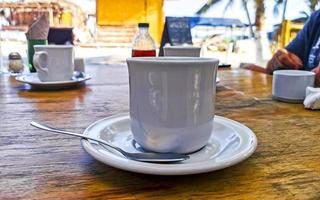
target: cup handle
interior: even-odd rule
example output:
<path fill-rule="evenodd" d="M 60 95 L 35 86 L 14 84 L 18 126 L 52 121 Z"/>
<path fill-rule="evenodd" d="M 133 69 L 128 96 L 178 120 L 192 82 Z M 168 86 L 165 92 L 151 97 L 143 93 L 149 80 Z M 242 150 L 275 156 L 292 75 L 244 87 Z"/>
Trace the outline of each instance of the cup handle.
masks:
<path fill-rule="evenodd" d="M 43 51 L 39 51 L 34 53 L 33 61 L 34 67 L 38 70 L 43 72 L 48 73 L 48 67 L 47 69 L 48 60 L 48 56 L 47 52 Z"/>

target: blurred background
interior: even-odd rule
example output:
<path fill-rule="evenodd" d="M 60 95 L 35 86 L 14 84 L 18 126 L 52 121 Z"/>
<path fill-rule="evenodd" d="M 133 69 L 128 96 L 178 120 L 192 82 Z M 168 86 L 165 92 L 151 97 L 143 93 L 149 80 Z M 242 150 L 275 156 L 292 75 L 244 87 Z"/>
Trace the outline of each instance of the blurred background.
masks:
<path fill-rule="evenodd" d="M 181 0 L 60 0 L 1 0 L 0 5 L 0 42 L 1 66 L 6 66 L 7 59 L 9 52 L 17 52 L 21 54 L 26 65 L 27 47 L 25 33 L 30 25 L 41 15 L 45 15 L 49 17 L 51 27 L 59 29 L 69 30 L 76 50 L 76 57 L 83 57 L 98 63 L 121 63 L 131 55 L 131 43 L 136 32 L 138 22 L 149 22 L 151 34 L 159 47 L 166 17 L 188 17 L 192 36 L 193 45 L 202 47 L 202 55 L 206 57 L 214 57 L 225 63 L 229 63 L 234 68 L 238 67 L 243 63 L 254 63 L 263 67 L 275 50 L 284 47 L 301 29 L 312 12 L 318 8 L 320 1 L 305 0 Z"/>

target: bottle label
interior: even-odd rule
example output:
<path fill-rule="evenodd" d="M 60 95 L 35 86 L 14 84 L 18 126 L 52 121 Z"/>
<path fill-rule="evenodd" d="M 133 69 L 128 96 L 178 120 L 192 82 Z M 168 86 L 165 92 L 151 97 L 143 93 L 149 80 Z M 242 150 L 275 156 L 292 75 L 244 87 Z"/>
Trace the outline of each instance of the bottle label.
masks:
<path fill-rule="evenodd" d="M 134 50 L 133 48 L 132 53 L 132 57 L 155 57 L 156 55 L 156 50 Z"/>

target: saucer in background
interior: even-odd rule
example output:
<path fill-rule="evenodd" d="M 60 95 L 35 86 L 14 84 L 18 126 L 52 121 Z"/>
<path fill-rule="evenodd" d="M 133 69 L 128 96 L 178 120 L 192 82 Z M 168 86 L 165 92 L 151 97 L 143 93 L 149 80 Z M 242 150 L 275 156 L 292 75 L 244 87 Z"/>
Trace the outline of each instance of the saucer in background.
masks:
<path fill-rule="evenodd" d="M 83 72 L 74 72 L 74 75 L 71 80 L 63 81 L 57 81 L 43 82 L 39 80 L 37 73 L 23 74 L 17 77 L 16 78 L 17 81 L 31 85 L 33 88 L 47 90 L 68 89 L 66 88 L 76 87 L 82 84 L 86 81 L 90 79 L 91 79 L 91 75 L 89 75 Z"/>

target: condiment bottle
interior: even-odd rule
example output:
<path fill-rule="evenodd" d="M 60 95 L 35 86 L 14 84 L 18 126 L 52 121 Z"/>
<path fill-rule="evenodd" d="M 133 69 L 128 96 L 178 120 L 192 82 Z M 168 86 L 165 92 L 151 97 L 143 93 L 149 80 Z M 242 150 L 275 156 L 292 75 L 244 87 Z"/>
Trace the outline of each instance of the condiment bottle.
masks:
<path fill-rule="evenodd" d="M 156 55 L 156 46 L 154 41 L 150 35 L 148 31 L 149 25 L 148 23 L 139 23 L 138 25 L 139 29 L 134 39 L 132 47 L 132 57 L 155 57 Z"/>
<path fill-rule="evenodd" d="M 9 72 L 14 73 L 20 73 L 22 72 L 24 68 L 21 56 L 19 53 L 15 52 L 11 52 L 8 57 L 9 57 L 9 64 L 8 68 Z"/>

